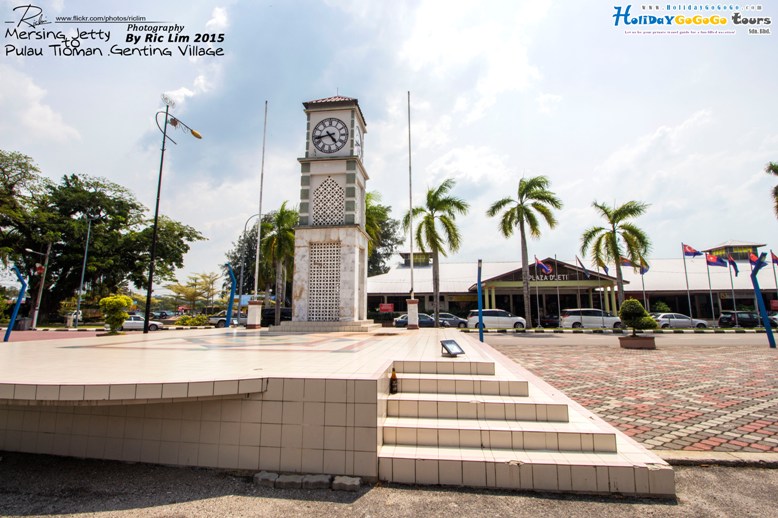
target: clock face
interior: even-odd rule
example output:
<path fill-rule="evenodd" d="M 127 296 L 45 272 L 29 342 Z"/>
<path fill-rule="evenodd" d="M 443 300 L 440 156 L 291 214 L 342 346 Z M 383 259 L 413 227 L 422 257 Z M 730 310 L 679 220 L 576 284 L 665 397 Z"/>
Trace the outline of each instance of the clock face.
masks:
<path fill-rule="evenodd" d="M 355 130 L 354 150 L 354 154 L 362 158 L 363 156 L 363 138 L 362 133 L 358 125 Z"/>
<path fill-rule="evenodd" d="M 318 123 L 313 129 L 312 134 L 313 145 L 320 151 L 327 153 L 333 153 L 343 148 L 348 141 L 349 133 L 348 129 L 344 122 L 335 118 L 326 118 Z"/>

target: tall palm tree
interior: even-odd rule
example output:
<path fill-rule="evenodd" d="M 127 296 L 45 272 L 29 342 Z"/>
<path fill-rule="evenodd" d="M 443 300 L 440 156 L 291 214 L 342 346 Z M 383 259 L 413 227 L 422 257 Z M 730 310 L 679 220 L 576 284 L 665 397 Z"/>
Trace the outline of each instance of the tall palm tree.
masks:
<path fill-rule="evenodd" d="M 778 162 L 769 162 L 765 168 L 766 173 L 778 176 Z M 778 186 L 773 188 L 772 194 L 774 205 L 774 209 L 777 216 L 778 216 Z"/>
<path fill-rule="evenodd" d="M 615 263 L 618 291 L 618 300 L 619 306 L 624 302 L 623 279 L 621 265 L 621 258 L 625 256 L 636 268 L 645 263 L 645 257 L 649 252 L 651 244 L 646 232 L 628 221 L 645 213 L 649 205 L 638 201 L 629 201 L 620 206 L 611 208 L 604 204 L 593 202 L 593 206 L 607 222 L 607 226 L 594 226 L 586 230 L 582 236 L 581 252 L 585 257 L 590 250 L 594 264 L 601 268 L 610 262 Z"/>
<path fill-rule="evenodd" d="M 520 236 L 522 265 L 523 295 L 526 324 L 532 326 L 529 278 L 529 264 L 527 244 L 527 229 L 532 238 L 539 238 L 541 234 L 538 215 L 544 219 L 550 228 L 555 228 L 557 221 L 551 209 L 561 209 L 563 205 L 560 199 L 549 189 L 550 181 L 547 177 L 543 175 L 519 180 L 516 198 L 507 197 L 497 201 L 487 211 L 488 217 L 494 217 L 503 210 L 498 228 L 506 238 L 510 237 L 517 228 Z"/>
<path fill-rule="evenodd" d="M 470 205 L 461 198 L 449 195 L 449 191 L 454 187 L 455 183 L 454 179 L 448 179 L 436 188 L 428 188 L 426 196 L 425 205 L 412 208 L 403 218 L 403 227 L 409 229 L 411 214 L 415 225 L 415 238 L 422 252 L 432 251 L 434 314 L 435 325 L 437 328 L 440 310 L 439 295 L 439 255 L 447 256 L 446 245 L 450 251 L 456 252 L 461 244 L 461 236 L 455 222 L 457 214 L 466 215 Z"/>
<path fill-rule="evenodd" d="M 366 193 L 365 200 L 365 230 L 369 238 L 368 243 L 368 255 L 372 254 L 377 244 L 381 241 L 382 223 L 389 218 L 389 207 L 380 205 L 381 195 L 378 191 L 371 191 Z"/>
<path fill-rule="evenodd" d="M 270 218 L 272 227 L 268 233 L 263 235 L 261 242 L 261 251 L 264 259 L 275 265 L 275 275 L 276 283 L 275 326 L 280 325 L 281 305 L 285 297 L 285 266 L 294 258 L 294 247 L 295 237 L 294 228 L 298 222 L 298 212 L 294 209 L 287 209 L 285 200 L 279 209 Z"/>

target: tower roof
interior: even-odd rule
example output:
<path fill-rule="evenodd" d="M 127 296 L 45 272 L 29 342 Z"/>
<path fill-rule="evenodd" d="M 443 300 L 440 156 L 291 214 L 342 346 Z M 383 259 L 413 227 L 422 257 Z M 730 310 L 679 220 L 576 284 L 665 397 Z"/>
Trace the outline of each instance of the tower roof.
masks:
<path fill-rule="evenodd" d="M 303 102 L 303 105 L 306 110 L 315 109 L 337 108 L 342 107 L 353 106 L 355 105 L 363 122 L 366 124 L 365 119 L 358 102 L 358 99 L 338 95 L 336 96 L 319 99 Z"/>

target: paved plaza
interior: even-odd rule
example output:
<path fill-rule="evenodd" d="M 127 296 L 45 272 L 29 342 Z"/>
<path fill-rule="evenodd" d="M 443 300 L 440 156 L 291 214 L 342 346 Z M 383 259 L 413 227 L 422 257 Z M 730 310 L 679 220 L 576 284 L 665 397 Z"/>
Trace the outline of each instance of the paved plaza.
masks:
<path fill-rule="evenodd" d="M 719 452 L 778 452 L 778 351 L 769 348 L 765 334 L 666 334 L 656 336 L 657 350 L 647 351 L 621 349 L 615 336 L 584 334 L 489 334 L 484 335 L 486 342 L 650 449 Z"/>

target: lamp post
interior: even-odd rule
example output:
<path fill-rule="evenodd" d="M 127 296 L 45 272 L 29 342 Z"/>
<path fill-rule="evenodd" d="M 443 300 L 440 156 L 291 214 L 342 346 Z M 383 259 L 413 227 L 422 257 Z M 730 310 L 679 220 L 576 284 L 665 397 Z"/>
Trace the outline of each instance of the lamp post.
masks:
<path fill-rule="evenodd" d="M 168 96 L 162 94 L 162 99 L 166 107 L 164 111 L 158 111 L 155 116 L 156 123 L 163 135 L 156 198 L 150 257 L 149 273 L 144 320 L 143 334 L 149 333 L 149 325 L 151 305 L 151 300 L 153 288 L 153 279 L 155 266 L 160 196 L 164 158 L 166 143 L 168 139 L 175 144 L 177 143 L 171 138 L 167 136 L 167 129 L 169 125 L 175 128 L 180 127 L 199 140 L 203 137 L 200 134 L 175 117 L 170 116 L 169 110 L 176 105 Z M 161 128 L 157 117 L 164 113 L 164 124 Z"/>
<path fill-rule="evenodd" d="M 42 298 L 42 294 L 46 277 L 52 243 L 49 242 L 45 254 L 28 248 L 25 249 L 27 252 L 43 256 L 45 256 L 43 271 L 41 276 L 35 305 L 33 309 L 32 325 L 32 329 L 36 329 L 39 312 Z"/>
<path fill-rule="evenodd" d="M 88 222 L 88 226 L 86 242 L 80 282 L 77 300 L 77 305 L 74 322 L 74 327 L 78 329 L 81 311 L 80 310 L 85 274 L 85 270 L 87 262 L 89 244 L 91 233 L 91 224 L 93 220 L 98 218 L 85 215 Z"/>
<path fill-rule="evenodd" d="M 241 311 L 242 304 L 243 286 L 243 277 L 245 254 L 245 241 L 243 246 L 240 251 L 240 263 L 239 286 L 239 318 Z M 245 237 L 246 233 L 247 226 L 250 220 L 260 215 L 258 213 L 249 217 L 244 224 L 244 228 L 241 237 Z M 259 228 L 257 234 L 257 238 L 259 241 Z M 261 225 L 261 222 L 258 222 L 258 225 Z"/>

